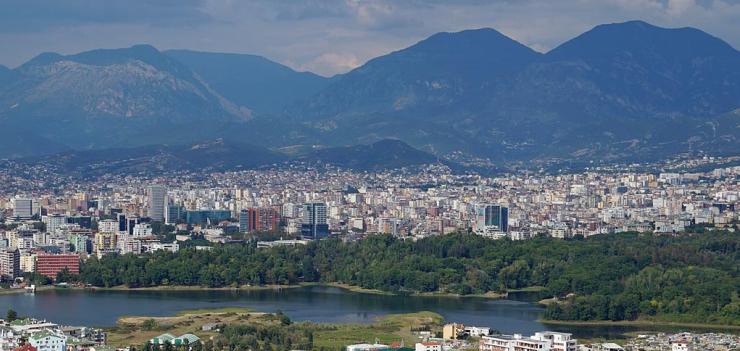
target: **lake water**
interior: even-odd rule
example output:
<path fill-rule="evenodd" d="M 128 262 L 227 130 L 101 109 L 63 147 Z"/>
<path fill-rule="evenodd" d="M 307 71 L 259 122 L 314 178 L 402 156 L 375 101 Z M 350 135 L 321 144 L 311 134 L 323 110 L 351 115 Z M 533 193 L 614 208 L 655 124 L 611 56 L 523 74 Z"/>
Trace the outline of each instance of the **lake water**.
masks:
<path fill-rule="evenodd" d="M 446 321 L 460 322 L 468 325 L 487 326 L 505 333 L 519 333 L 528 334 L 542 330 L 552 330 L 570 332 L 579 337 L 616 337 L 625 332 L 639 330 L 633 327 L 579 326 L 544 325 L 537 320 L 544 309 L 532 301 L 539 297 L 532 294 L 518 294 L 507 300 L 496 300 L 479 298 L 421 297 L 379 295 L 356 293 L 333 287 L 312 286 L 292 289 L 248 291 L 98 291 L 57 289 L 28 294 L 0 295 L 0 313 L 11 307 L 21 315 L 43 318 L 57 323 L 69 325 L 112 326 L 119 317 L 128 315 L 155 316 L 172 315 L 182 310 L 239 306 L 266 312 L 282 311 L 295 321 L 305 321 L 339 323 L 367 323 L 385 314 L 433 311 L 442 315 Z M 640 330 L 658 330 L 641 326 Z M 662 328 L 665 332 L 673 330 Z"/>

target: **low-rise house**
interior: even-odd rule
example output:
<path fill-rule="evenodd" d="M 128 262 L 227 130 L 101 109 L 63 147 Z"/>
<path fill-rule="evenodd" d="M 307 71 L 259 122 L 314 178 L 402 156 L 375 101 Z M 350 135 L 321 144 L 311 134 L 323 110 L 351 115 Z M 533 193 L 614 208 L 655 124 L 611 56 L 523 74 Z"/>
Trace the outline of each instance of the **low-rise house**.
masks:
<path fill-rule="evenodd" d="M 39 351 L 66 351 L 66 341 L 67 337 L 63 334 L 61 332 L 49 330 L 42 331 L 32 334 L 28 337 L 28 342 L 33 346 Z"/>
<path fill-rule="evenodd" d="M 10 323 L 10 328 L 15 332 L 23 335 L 30 334 L 47 330 L 51 330 L 59 328 L 57 324 L 44 321 L 40 321 L 28 318 L 24 319 L 15 320 Z"/>
<path fill-rule="evenodd" d="M 490 334 L 490 329 L 491 328 L 485 327 L 468 326 L 464 328 L 464 334 L 465 334 L 472 337 L 480 337 L 485 336 Z"/>
<path fill-rule="evenodd" d="M 442 344 L 437 342 L 423 342 L 421 343 L 416 343 L 415 346 L 415 351 L 442 351 Z"/>
<path fill-rule="evenodd" d="M 207 324 L 203 324 L 201 328 L 202 331 L 213 331 L 218 329 L 218 323 L 205 323 Z"/>

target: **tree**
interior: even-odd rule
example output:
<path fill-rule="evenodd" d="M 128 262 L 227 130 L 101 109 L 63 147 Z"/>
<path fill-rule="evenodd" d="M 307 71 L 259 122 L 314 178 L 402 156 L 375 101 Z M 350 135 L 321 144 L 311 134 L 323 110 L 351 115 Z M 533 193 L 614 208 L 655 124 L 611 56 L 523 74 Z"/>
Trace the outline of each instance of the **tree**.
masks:
<path fill-rule="evenodd" d="M 150 319 L 145 320 L 142 324 L 142 329 L 147 330 L 147 331 L 154 330 L 158 326 L 157 322 L 153 319 L 150 318 Z"/>
<path fill-rule="evenodd" d="M 7 322 L 11 322 L 17 319 L 18 317 L 18 315 L 16 311 L 12 309 L 8 309 L 6 315 L 6 320 Z"/>
<path fill-rule="evenodd" d="M 70 283 L 71 282 L 75 282 L 79 281 L 79 276 L 75 274 L 71 273 L 71 271 L 66 267 L 65 266 L 62 270 L 57 273 L 56 277 L 56 281 L 57 283 L 66 282 Z"/>

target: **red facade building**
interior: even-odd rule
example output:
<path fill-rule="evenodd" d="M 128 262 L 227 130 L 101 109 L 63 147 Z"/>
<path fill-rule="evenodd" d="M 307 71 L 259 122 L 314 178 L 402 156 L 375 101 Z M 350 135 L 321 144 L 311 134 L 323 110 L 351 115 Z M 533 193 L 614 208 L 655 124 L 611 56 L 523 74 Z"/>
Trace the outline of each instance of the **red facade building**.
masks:
<path fill-rule="evenodd" d="M 267 207 L 269 208 L 251 208 L 247 209 L 247 231 L 252 232 L 257 231 L 261 232 L 268 231 L 277 231 L 279 224 L 279 216 L 277 210 Z"/>
<path fill-rule="evenodd" d="M 79 255 L 75 254 L 41 254 L 37 256 L 36 263 L 36 272 L 52 279 L 55 279 L 58 272 L 60 272 L 66 268 L 73 274 L 79 274 Z"/>

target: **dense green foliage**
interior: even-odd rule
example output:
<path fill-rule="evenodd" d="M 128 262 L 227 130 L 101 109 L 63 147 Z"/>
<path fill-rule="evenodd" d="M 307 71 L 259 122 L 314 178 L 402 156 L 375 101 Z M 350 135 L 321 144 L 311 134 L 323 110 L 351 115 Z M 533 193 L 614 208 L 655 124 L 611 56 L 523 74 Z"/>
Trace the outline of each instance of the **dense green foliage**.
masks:
<path fill-rule="evenodd" d="M 303 324 L 295 325 L 284 315 L 279 313 L 276 315 L 265 315 L 263 317 L 277 320 L 278 324 L 271 323 L 261 324 L 246 324 L 226 325 L 220 330 L 220 334 L 216 337 L 214 343 L 217 350 L 274 350 L 309 349 L 313 349 L 313 331 L 309 328 L 309 324 Z M 207 345 L 205 351 L 209 351 Z"/>
<path fill-rule="evenodd" d="M 659 236 L 630 233 L 600 236 L 579 240 L 564 240 L 541 238 L 525 241 L 491 240 L 472 235 L 458 234 L 433 237 L 413 242 L 382 235 L 370 237 L 358 242 L 345 243 L 336 239 L 313 242 L 306 246 L 257 249 L 252 243 L 216 246 L 210 251 L 184 249 L 177 253 L 159 252 L 138 257 L 110 255 L 101 259 L 91 258 L 82 265 L 81 280 L 99 286 L 127 285 L 133 287 L 165 285 L 203 285 L 213 287 L 232 285 L 291 284 L 301 282 L 336 282 L 401 293 L 420 292 L 444 292 L 467 294 L 542 286 L 552 295 L 567 298 L 563 304 L 551 305 L 546 312 L 545 318 L 588 320 L 627 320 L 649 315 L 675 320 L 740 324 L 740 300 L 737 292 L 740 286 L 739 233 L 712 232 L 699 235 Z"/>

